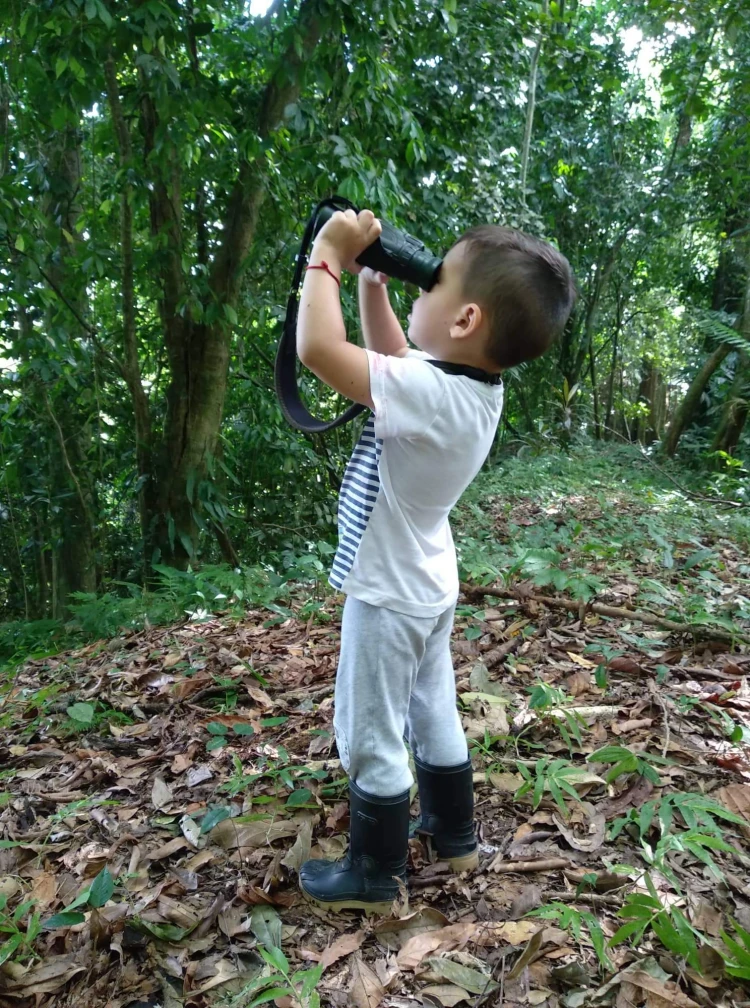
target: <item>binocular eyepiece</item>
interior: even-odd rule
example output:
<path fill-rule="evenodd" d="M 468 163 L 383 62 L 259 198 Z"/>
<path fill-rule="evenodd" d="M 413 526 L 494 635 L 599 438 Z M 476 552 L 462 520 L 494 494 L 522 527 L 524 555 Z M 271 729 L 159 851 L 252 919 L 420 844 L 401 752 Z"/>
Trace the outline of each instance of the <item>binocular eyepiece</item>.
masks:
<path fill-rule="evenodd" d="M 442 263 L 442 259 L 435 256 L 425 247 L 424 243 L 381 219 L 382 232 L 378 239 L 364 250 L 356 260 L 359 264 L 384 273 L 390 277 L 414 284 L 428 292 L 437 282 Z M 313 234 L 317 234 L 323 226 L 337 210 L 358 209 L 347 201 L 337 196 L 318 207 Z M 338 207 L 334 201 L 346 204 Z"/>

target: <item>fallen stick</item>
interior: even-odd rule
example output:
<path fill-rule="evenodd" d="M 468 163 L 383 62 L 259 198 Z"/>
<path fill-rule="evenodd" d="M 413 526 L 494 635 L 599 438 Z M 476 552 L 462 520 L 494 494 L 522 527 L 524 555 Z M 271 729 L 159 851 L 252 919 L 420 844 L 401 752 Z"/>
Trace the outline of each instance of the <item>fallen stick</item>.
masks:
<path fill-rule="evenodd" d="M 622 899 L 618 896 L 587 893 L 577 895 L 573 892 L 569 891 L 555 891 L 553 892 L 545 892 L 545 897 L 562 901 L 568 904 L 583 903 L 588 903 L 595 906 L 622 906 Z"/>
<path fill-rule="evenodd" d="M 505 589 L 488 586 L 478 586 L 462 583 L 460 588 L 467 596 L 485 595 L 499 598 L 514 599 L 520 602 L 533 601 L 551 608 L 556 608 L 579 614 L 582 610 L 613 618 L 635 620 L 675 632 L 697 635 L 701 633 L 722 641 L 750 643 L 750 638 L 740 633 L 734 634 L 702 624 L 681 624 L 658 615 L 643 611 L 605 605 L 598 603 L 585 603 L 510 589 Z"/>
<path fill-rule="evenodd" d="M 497 859 L 491 863 L 488 869 L 495 872 L 512 873 L 529 873 L 533 872 L 557 870 L 565 868 L 570 868 L 573 866 L 569 860 L 561 858 L 551 858 L 547 859 L 520 861 L 503 861 Z"/>

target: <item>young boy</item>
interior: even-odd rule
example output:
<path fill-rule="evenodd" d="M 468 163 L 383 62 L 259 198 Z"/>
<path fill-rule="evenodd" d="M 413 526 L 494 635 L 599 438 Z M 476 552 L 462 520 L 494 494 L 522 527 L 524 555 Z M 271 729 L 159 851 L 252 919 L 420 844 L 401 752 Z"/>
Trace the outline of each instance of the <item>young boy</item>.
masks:
<path fill-rule="evenodd" d="M 449 646 L 458 589 L 457 564 L 448 515 L 481 467 L 491 448 L 503 405 L 502 370 L 540 356 L 563 330 L 576 297 L 569 262 L 549 244 L 519 232 L 489 225 L 472 228 L 447 252 L 436 285 L 417 299 L 410 315 L 409 338 L 421 351 L 411 350 L 389 303 L 384 276 L 356 265 L 355 258 L 378 237 L 381 229 L 371 210 L 336 212 L 317 235 L 302 290 L 297 334 L 299 359 L 330 387 L 373 410 L 346 470 L 339 499 L 339 543 L 329 582 L 346 595 L 336 684 L 334 726 L 339 756 L 350 777 L 350 847 L 343 861 L 306 861 L 299 875 L 306 897 L 330 909 L 356 908 L 387 913 L 406 873 L 411 778 L 405 737 L 414 755 L 421 809 L 421 831 L 431 835 L 436 853 L 457 871 L 475 868 L 479 858 L 473 816 L 472 768 L 456 704 L 455 681 Z M 338 294 L 342 270 L 360 273 L 359 302 L 366 350 L 347 342 Z"/>

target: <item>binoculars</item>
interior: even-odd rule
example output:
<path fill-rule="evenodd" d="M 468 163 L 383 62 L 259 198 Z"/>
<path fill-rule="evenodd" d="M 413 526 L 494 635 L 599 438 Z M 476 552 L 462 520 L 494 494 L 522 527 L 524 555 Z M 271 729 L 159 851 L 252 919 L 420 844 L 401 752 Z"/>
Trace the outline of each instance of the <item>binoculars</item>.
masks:
<path fill-rule="evenodd" d="M 381 219 L 382 232 L 378 239 L 364 250 L 356 260 L 359 264 L 384 273 L 390 277 L 414 284 L 428 292 L 437 282 L 442 263 L 442 259 L 435 256 L 426 248 L 423 242 L 408 234 L 399 230 L 386 221 Z M 333 199 L 320 207 L 316 216 L 313 235 L 315 236 L 336 211 L 355 207 L 339 197 Z M 341 207 L 334 205 L 334 200 L 349 204 Z"/>

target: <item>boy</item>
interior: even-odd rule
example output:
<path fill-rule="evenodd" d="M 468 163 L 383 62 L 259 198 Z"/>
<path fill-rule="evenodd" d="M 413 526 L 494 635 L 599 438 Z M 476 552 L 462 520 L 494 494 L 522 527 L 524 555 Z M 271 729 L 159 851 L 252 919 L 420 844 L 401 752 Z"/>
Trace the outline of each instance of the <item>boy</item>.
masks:
<path fill-rule="evenodd" d="M 346 470 L 339 499 L 339 543 L 329 582 L 346 594 L 336 683 L 334 727 L 340 759 L 350 778 L 350 849 L 338 863 L 312 859 L 301 866 L 300 879 L 305 896 L 325 907 L 387 913 L 406 873 L 411 778 L 405 736 L 413 752 L 420 797 L 421 831 L 431 835 L 436 854 L 458 872 L 476 867 L 479 858 L 473 816 L 472 768 L 456 704 L 455 679 L 449 647 L 458 589 L 457 566 L 448 515 L 489 454 L 503 406 L 502 370 L 541 355 L 563 329 L 575 301 L 574 284 L 568 261 L 549 244 L 510 229 L 486 225 L 467 232 L 446 254 L 436 285 L 417 299 L 410 315 L 409 338 L 422 352 L 411 350 L 389 303 L 384 276 L 356 265 L 355 258 L 378 237 L 381 229 L 371 210 L 336 212 L 318 234 L 311 253 L 300 304 L 297 335 L 299 360 L 330 387 L 373 410 Z M 359 303 L 366 350 L 347 342 L 338 293 L 343 269 L 359 273 Z"/>

